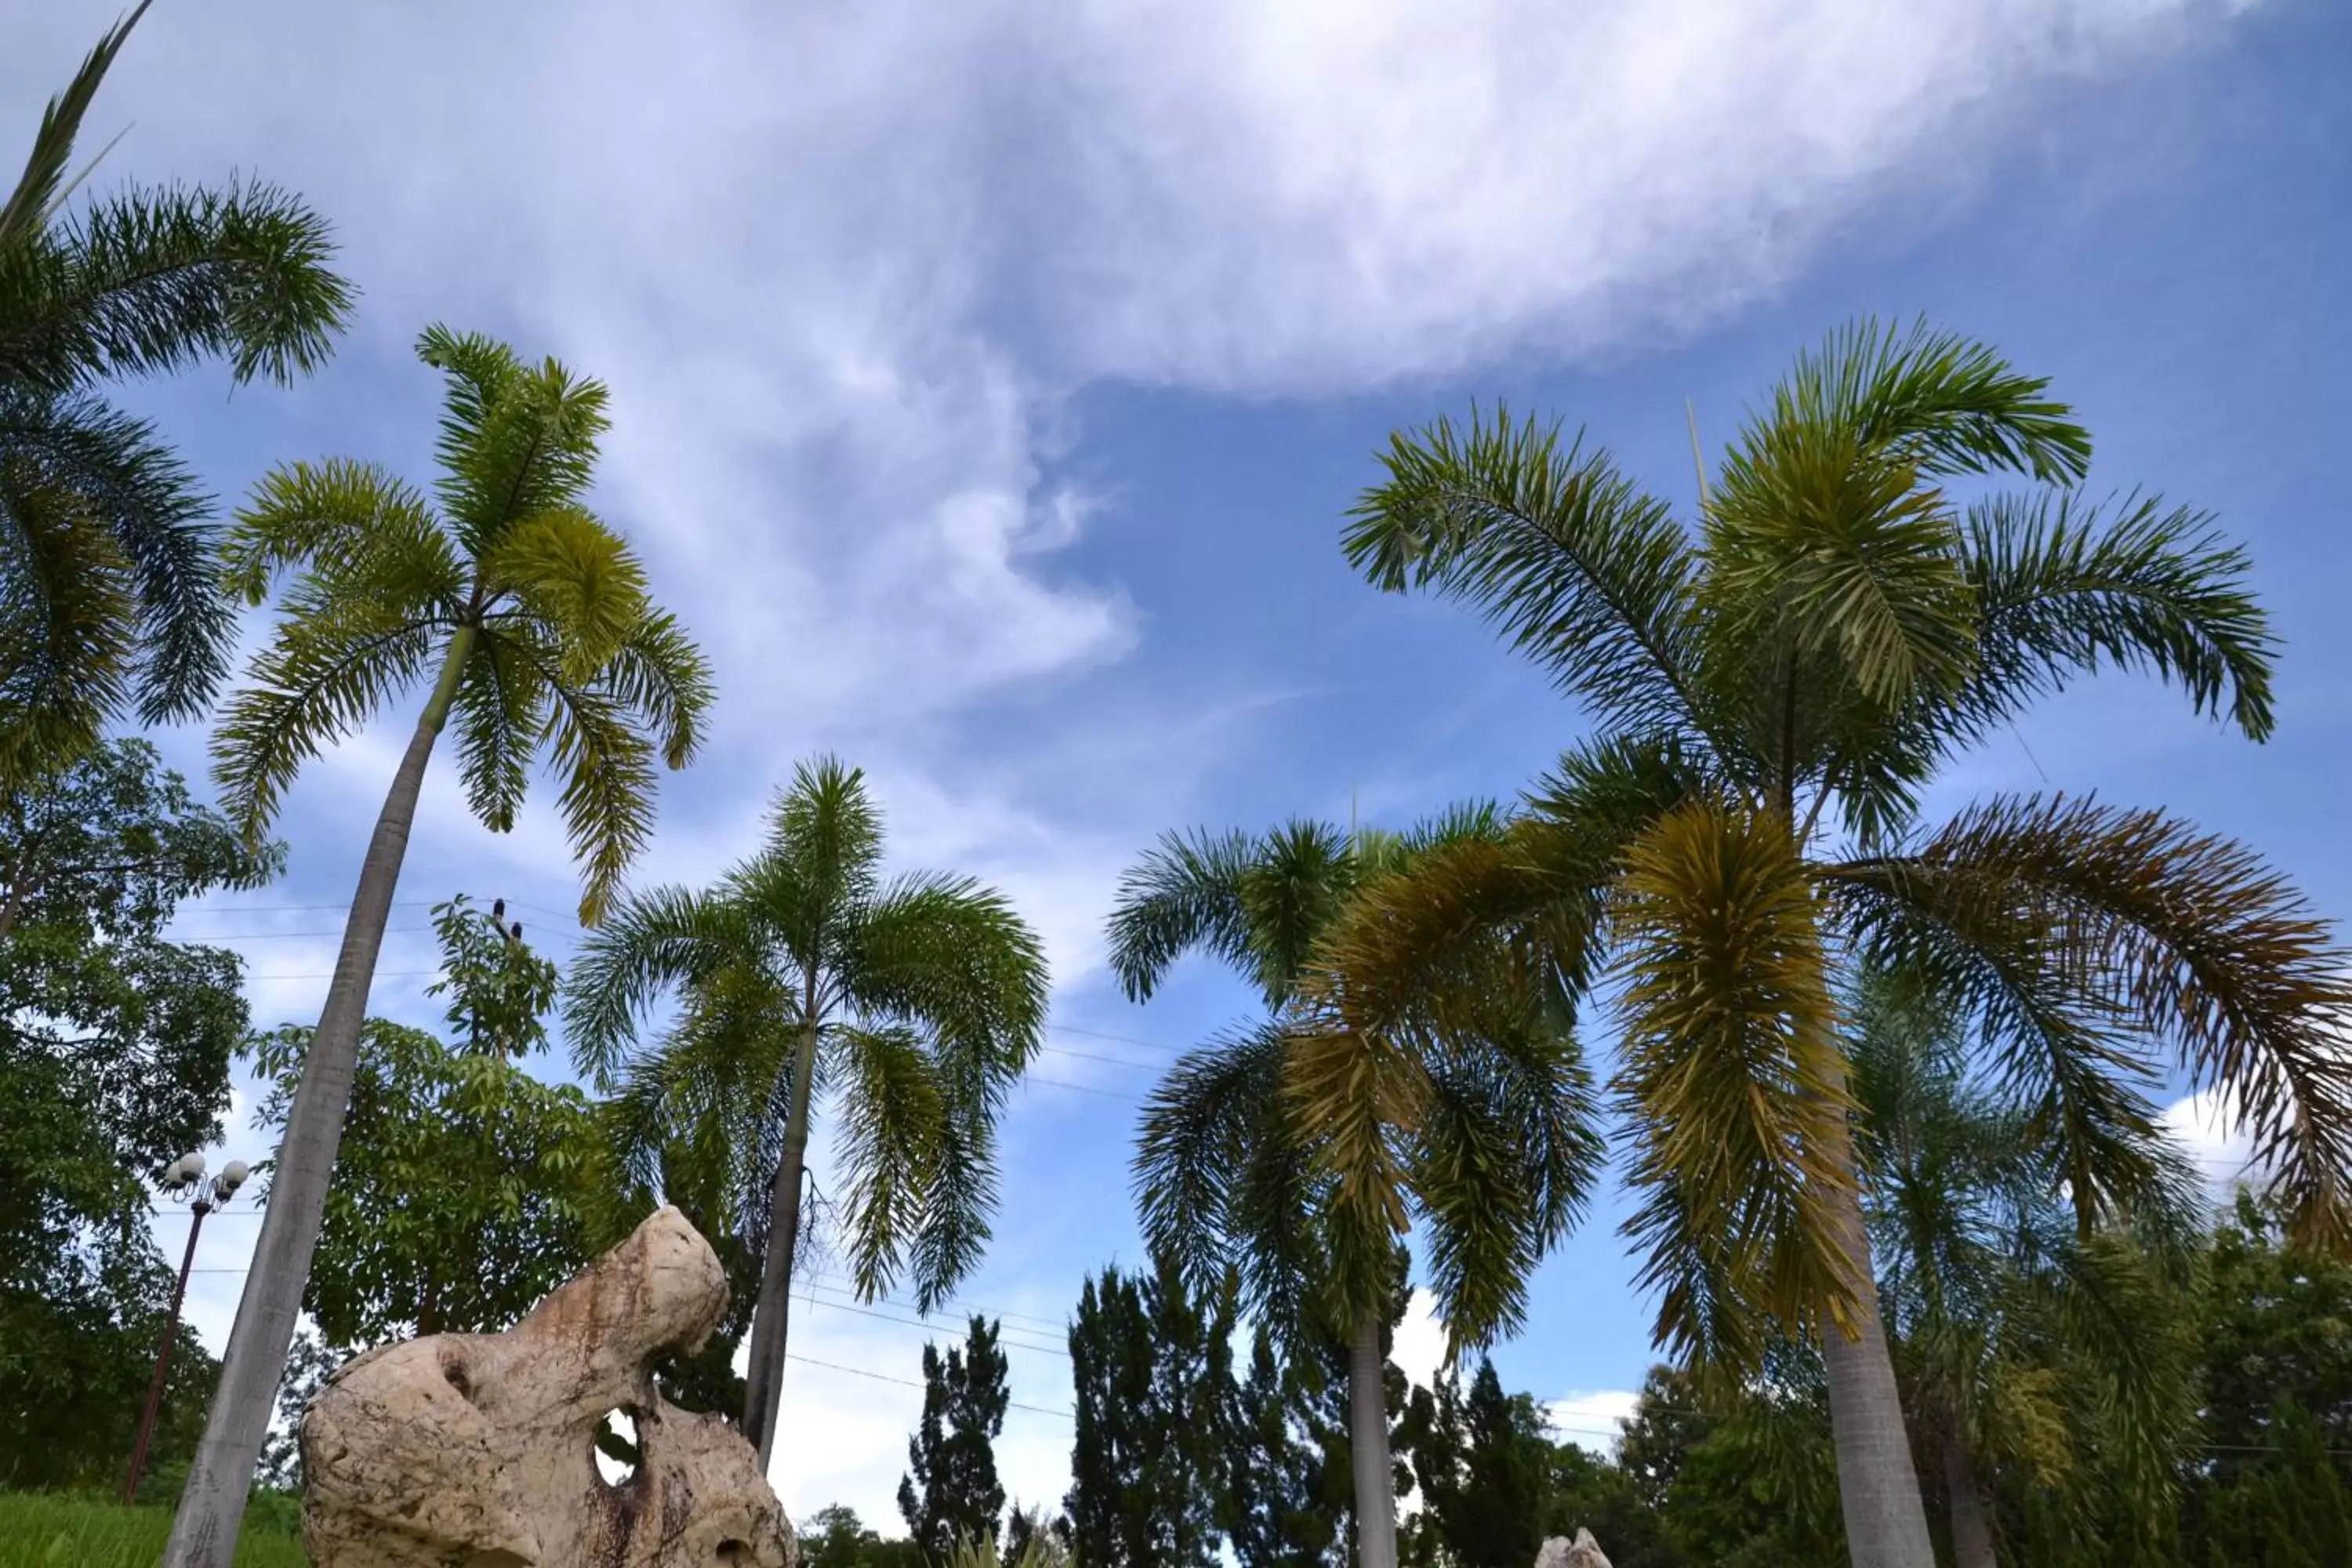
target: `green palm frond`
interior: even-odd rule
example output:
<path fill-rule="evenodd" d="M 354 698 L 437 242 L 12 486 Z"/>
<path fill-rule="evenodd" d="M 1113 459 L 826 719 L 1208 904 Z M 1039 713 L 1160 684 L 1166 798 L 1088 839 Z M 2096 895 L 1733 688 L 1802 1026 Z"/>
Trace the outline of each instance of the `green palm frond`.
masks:
<path fill-rule="evenodd" d="M 1328 824 L 1301 819 L 1284 824 L 1255 841 L 1239 879 L 1240 915 L 1246 932 L 1247 966 L 1268 1006 L 1280 1008 L 1292 1000 L 1320 942 L 1354 889 L 1368 877 L 1366 868 L 1356 857 L 1348 834 Z"/>
<path fill-rule="evenodd" d="M 26 166 L 5 205 L 0 205 L 0 256 L 39 237 L 66 195 L 66 175 L 82 121 L 104 77 L 152 0 L 142 1 L 97 43 L 65 90 L 47 102 Z"/>
<path fill-rule="evenodd" d="M 644 569 L 623 542 L 593 515 L 576 507 L 558 506 L 522 516 L 505 529 L 479 563 L 485 588 L 493 595 L 511 595 L 524 615 L 559 634 L 565 654 L 567 677 L 577 683 L 598 678 L 647 618 L 647 583 Z"/>
<path fill-rule="evenodd" d="M 355 291 L 329 268 L 334 250 L 327 225 L 291 195 L 257 184 L 216 191 L 168 187 L 119 191 L 95 201 L 83 216 L 58 226 L 24 250 L 0 252 L 0 379 L 54 395 L 82 387 L 93 379 L 169 373 L 206 358 L 225 358 L 237 384 L 263 376 L 282 384 L 321 365 L 347 322 Z"/>
<path fill-rule="evenodd" d="M 1387 476 L 1353 508 L 1342 544 L 1351 564 L 1384 591 L 1425 588 L 1474 605 L 1613 732 L 1700 727 L 1706 709 L 1696 686 L 1694 561 L 1689 540 L 1661 501 L 1640 492 L 1603 451 L 1586 452 L 1580 439 L 1562 444 L 1559 427 L 1497 409 L 1490 418 L 1475 411 L 1466 429 L 1444 420 L 1394 438 L 1381 458 Z"/>
<path fill-rule="evenodd" d="M 1196 948 L 1232 964 L 1242 964 L 1248 957 L 1250 936 L 1241 888 L 1254 851 L 1249 837 L 1235 830 L 1215 835 L 1197 828 L 1190 834 L 1168 833 L 1138 864 L 1122 874 L 1108 926 L 1110 967 L 1130 1001 L 1147 1001 L 1179 957 Z"/>
<path fill-rule="evenodd" d="M 467 549 L 486 559 L 515 521 L 577 504 L 592 481 L 599 440 L 609 427 L 607 390 L 595 380 L 579 378 L 552 360 L 527 365 L 507 345 L 479 334 L 458 333 L 436 324 L 420 335 L 416 353 L 448 378 L 448 399 L 436 447 L 440 502 Z"/>
<path fill-rule="evenodd" d="M 1263 1289 L 1266 1278 L 1246 1265 L 1253 1249 L 1229 1246 L 1236 1193 L 1254 1153 L 1268 1147 L 1293 1143 L 1283 1103 L 1284 1069 L 1289 1044 L 1282 1027 L 1270 1025 L 1242 1034 L 1224 1037 L 1182 1057 L 1149 1097 L 1140 1121 L 1132 1170 L 1139 1222 L 1153 1254 L 1171 1258 L 1193 1283 L 1221 1279 L 1231 1263 L 1244 1264 L 1246 1283 Z"/>
<path fill-rule="evenodd" d="M 761 918 L 803 966 L 829 963 L 835 955 L 832 944 L 845 914 L 870 900 L 879 883 L 883 823 L 860 771 L 827 756 L 797 763 L 793 779 L 772 807 L 761 853 L 729 879 L 732 894 L 760 910 Z"/>
<path fill-rule="evenodd" d="M 716 699 L 709 665 L 670 613 L 656 612 L 641 616 L 604 671 L 604 679 L 625 708 L 641 716 L 648 727 L 666 767 L 675 770 L 686 768 L 700 749 L 703 718 Z"/>
<path fill-rule="evenodd" d="M 921 1019 L 935 1034 L 943 1051 L 968 1060 L 983 1092 L 993 1100 L 1024 1070 L 1040 1045 L 1050 989 L 1045 957 L 1038 939 L 1002 894 L 968 878 L 918 873 L 892 882 L 863 910 L 853 936 L 840 947 L 838 991 L 860 1011 L 876 1016 Z"/>
<path fill-rule="evenodd" d="M 289 573 L 352 597 L 379 600 L 454 624 L 467 592 L 464 569 L 420 491 L 377 466 L 341 458 L 319 463 L 295 462 L 275 468 L 260 482 L 223 541 L 222 576 L 232 593 L 252 605 L 262 605 L 281 578 Z"/>
<path fill-rule="evenodd" d="M 908 1250 L 919 1238 L 944 1173 L 940 1166 L 952 1115 L 948 1089 L 919 1037 L 908 1030 L 841 1028 L 832 1041 L 848 1092 L 843 1098 L 836 1142 L 845 1173 L 850 1267 L 858 1293 L 870 1300 L 889 1293 Z"/>
<path fill-rule="evenodd" d="M 1929 476 L 2019 472 L 2047 483 L 2073 483 L 2088 470 L 2092 443 L 2067 405 L 2047 397 L 2048 380 L 2020 374 L 1988 344 L 1917 321 L 1906 330 L 1865 318 L 1832 332 L 1818 351 L 1801 353 L 1762 412 L 1749 421 L 1738 446 L 1752 454 L 1808 432 L 1831 432 Z"/>
<path fill-rule="evenodd" d="M 6 579 L 0 584 L 0 783 L 13 783 L 53 759 L 67 756 L 95 742 L 108 714 L 120 705 L 132 647 L 126 634 L 136 615 L 131 565 L 121 558 L 110 531 L 89 513 L 78 493 L 47 484 L 26 466 L 0 455 L 0 516 L 9 526 Z"/>
<path fill-rule="evenodd" d="M 617 902 L 604 923 L 588 933 L 572 964 L 566 999 L 566 1033 L 575 1070 L 601 1085 L 608 1085 L 626 1053 L 637 1024 L 665 991 L 674 986 L 697 988 L 728 968 L 760 969 L 755 933 L 740 910 L 725 901 L 672 886 L 633 892 Z"/>
<path fill-rule="evenodd" d="M 313 599 L 279 625 L 278 635 L 254 658 L 247 685 L 227 700 L 213 737 L 214 771 L 226 807 L 249 836 L 258 836 L 269 826 L 303 763 L 364 724 L 393 695 L 417 679 L 433 658 L 435 628 L 403 606 L 369 602 Z"/>
<path fill-rule="evenodd" d="M 1829 1195 L 1853 1179 L 1838 1163 L 1824 1127 L 1848 1109 L 1819 907 L 1785 823 L 1701 799 L 1665 816 L 1634 844 L 1611 908 L 1622 978 L 1620 1092 L 1634 1122 L 1637 1148 L 1629 1180 L 1644 1202 L 1624 1228 L 1651 1256 L 1643 1280 L 1662 1290 L 1657 1338 L 1683 1352 L 1725 1355 L 1759 1348 L 1715 1318 L 1717 1299 L 1742 1303 L 1750 1320 L 1803 1321 L 1818 1310 L 1838 1319 L 1864 1282 L 1852 1279 Z"/>
<path fill-rule="evenodd" d="M 2225 715 L 2252 740 L 2267 738 L 2274 720 L 2271 674 L 2278 641 L 2246 584 L 2252 565 L 2243 550 L 2221 541 L 2209 514 L 2135 492 L 2104 508 L 2067 492 L 1996 498 L 1971 509 L 1960 552 L 1979 615 L 1977 662 L 1953 714 L 1967 739 L 2011 718 L 2029 699 L 2059 690 L 2074 675 L 2095 673 L 2103 661 L 2123 668 L 2146 668 L 2183 687 L 2196 711 Z"/>
<path fill-rule="evenodd" d="M 2249 849 L 2158 812 L 2125 810 L 2083 800 L 1999 798 L 1962 813 L 1908 855 L 1851 862 L 1827 871 L 1864 937 L 1882 956 L 1968 981 L 1958 949 L 1997 958 L 2096 1017 L 2104 1013 L 2144 1037 L 2176 1046 L 2201 1083 L 2224 1085 L 2239 1097 L 2260 1158 L 2278 1169 L 2277 1184 L 2305 1243 L 2352 1247 L 2352 1215 L 2343 1184 L 2352 1166 L 2352 1058 L 2344 1046 L 2352 1003 L 2346 955 L 2302 896 Z"/>
<path fill-rule="evenodd" d="M 1283 1089 L 1293 1126 L 1292 1141 L 1307 1149 L 1332 1182 L 1319 1218 L 1329 1273 L 1328 1289 L 1337 1301 L 1352 1306 L 1381 1299 L 1392 1275 L 1392 1258 L 1409 1228 L 1407 1141 L 1422 1131 L 1430 1089 L 1428 1073 L 1412 1054 L 1385 1036 L 1349 1030 L 1328 1018 L 1297 1018 L 1290 1026 Z"/>
<path fill-rule="evenodd" d="M 471 811 L 494 832 L 510 831 L 526 794 L 532 754 L 545 734 L 550 710 L 548 689 L 530 662 L 518 655 L 496 631 L 485 630 L 464 668 L 451 709 L 457 732 L 460 769 Z"/>
<path fill-rule="evenodd" d="M 995 1125 L 1003 1094 L 1002 1083 L 980 1069 L 964 1053 L 944 1052 L 932 1058 L 944 1088 L 945 1114 L 920 1226 L 908 1260 L 919 1310 L 927 1313 L 940 1308 L 979 1262 L 992 1234 L 990 1221 L 1001 1195 L 995 1159 Z"/>

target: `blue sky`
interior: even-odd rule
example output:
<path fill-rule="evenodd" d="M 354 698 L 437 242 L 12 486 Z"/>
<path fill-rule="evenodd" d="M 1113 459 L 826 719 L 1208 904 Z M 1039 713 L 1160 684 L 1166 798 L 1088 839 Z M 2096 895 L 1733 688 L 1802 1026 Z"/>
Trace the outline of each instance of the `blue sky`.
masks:
<path fill-rule="evenodd" d="M 965 1295 L 1046 1346 L 1087 1268 L 1138 1252 L 1124 1178 L 1135 1100 L 1171 1054 L 1248 1007 L 1222 976 L 1191 970 L 1148 1009 L 1123 1005 L 1099 971 L 1099 925 L 1119 868 L 1167 826 L 1266 825 L 1294 813 L 1398 824 L 1455 797 L 1509 795 L 1578 733 L 1578 718 L 1464 612 L 1366 589 L 1338 555 L 1338 522 L 1391 428 L 1499 396 L 1583 424 L 1661 495 L 1691 503 L 1685 398 L 1712 447 L 1798 348 L 1856 312 L 1917 313 L 1990 339 L 2074 401 L 2099 438 L 2095 489 L 2144 485 L 2207 507 L 2248 547 L 2285 646 L 2278 737 L 2259 749 L 2192 718 L 2174 693 L 2120 679 L 2079 688 L 1953 772 L 1938 804 L 1990 790 L 2057 788 L 2179 809 L 2271 855 L 2333 915 L 2352 907 L 2336 823 L 2352 742 L 2352 564 L 2337 462 L 2352 405 L 2352 323 L 2340 288 L 2352 215 L 2352 14 L 2321 0 L 1543 5 L 1535 0 L 783 5 L 313 6 L 289 0 L 158 5 L 100 99 L 92 144 L 131 127 L 106 174 L 211 181 L 240 170 L 297 187 L 336 222 L 364 300 L 351 340 L 314 382 L 226 395 L 216 374 L 133 391 L 226 498 L 281 458 L 348 454 L 425 474 L 437 387 L 407 347 L 427 320 L 495 331 L 612 382 L 617 424 L 598 499 L 719 664 L 722 706 L 708 759 L 667 784 L 646 879 L 703 879 L 749 847 L 765 795 L 801 756 L 833 749 L 870 770 L 902 859 L 999 881 L 1045 931 L 1059 976 L 1052 1047 L 1008 1121 L 999 1242 Z M 286 814 L 289 878 L 186 921 L 248 955 L 257 1022 L 313 1018 L 363 838 L 410 711 L 316 765 Z M 374 1008 L 429 1019 L 425 904 L 457 890 L 517 901 L 534 939 L 562 956 L 576 890 L 544 805 L 504 839 L 467 823 L 446 770 L 428 790 Z M 1607 1204 L 1541 1274 L 1528 1332 L 1496 1359 L 1585 1436 L 1647 1365 L 1646 1320 Z M 795 1514 L 838 1497 L 884 1522 L 919 1396 L 912 1387 L 795 1364 L 776 1483 Z M 0 112 L 23 128 L 114 10 L 75 0 L 11 20 Z M 887 1378 L 915 1378 L 921 1331 L 841 1310 L 836 1279 L 794 1316 L 796 1351 Z M 1016 1410 L 1001 1449 L 1013 1489 L 1034 1500 L 1066 1484 L 1066 1424 Z M 205 1237 L 191 1321 L 219 1343 L 254 1222 L 224 1216 Z M 1014 1399 L 1066 1406 L 1066 1363 L 1016 1348 Z M 163 738 L 193 773 L 204 738 Z"/>

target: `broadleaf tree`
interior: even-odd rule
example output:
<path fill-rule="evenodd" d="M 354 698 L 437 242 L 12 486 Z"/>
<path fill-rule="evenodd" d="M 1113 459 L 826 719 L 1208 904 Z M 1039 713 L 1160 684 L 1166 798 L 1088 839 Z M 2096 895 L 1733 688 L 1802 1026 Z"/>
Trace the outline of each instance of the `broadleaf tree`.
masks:
<path fill-rule="evenodd" d="M 562 780 L 557 805 L 584 873 L 581 919 L 598 921 L 651 829 L 657 763 L 682 768 L 697 752 L 711 689 L 706 661 L 672 616 L 655 605 L 636 555 L 585 503 L 606 418 L 606 388 L 551 359 L 532 364 L 498 341 L 434 326 L 420 336 L 418 355 L 445 377 L 436 482 L 429 492 L 373 465 L 343 459 L 288 464 L 263 478 L 232 531 L 223 556 L 229 584 L 253 605 L 275 604 L 274 625 L 214 735 L 215 775 L 229 811 L 256 834 L 274 819 L 304 764 L 424 686 L 424 701 L 373 830 L 320 1023 L 304 1054 L 257 1246 L 225 1361 L 220 1392 L 170 1538 L 169 1568 L 226 1568 L 310 1269 L 355 1069 L 371 984 L 425 773 L 446 726 L 457 726 L 458 771 L 471 813 L 492 832 L 510 830 L 540 759 Z"/>

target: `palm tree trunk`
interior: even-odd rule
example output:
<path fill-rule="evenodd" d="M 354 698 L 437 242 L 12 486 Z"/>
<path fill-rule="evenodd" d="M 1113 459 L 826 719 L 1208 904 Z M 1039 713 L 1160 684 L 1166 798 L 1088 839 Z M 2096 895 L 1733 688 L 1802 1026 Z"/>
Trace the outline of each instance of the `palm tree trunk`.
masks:
<path fill-rule="evenodd" d="M 1858 1186 L 1851 1183 L 1832 1197 L 1832 1221 L 1858 1287 L 1853 1308 L 1851 1338 L 1832 1323 L 1822 1334 L 1843 1515 L 1853 1568 L 1937 1568 L 1890 1353 L 1878 1309 L 1869 1241 Z M 1849 1173 L 1856 1168 L 1850 1129 L 1843 1113 L 1825 1118 L 1830 1155 Z"/>
<path fill-rule="evenodd" d="M 1381 1321 L 1376 1313 L 1368 1311 L 1359 1318 L 1349 1351 L 1350 1445 L 1360 1568 L 1397 1568 L 1395 1500 L 1384 1375 L 1385 1359 L 1381 1343 Z"/>
<path fill-rule="evenodd" d="M 267 1434 L 323 1218 L 323 1208 L 349 1102 L 368 996 L 425 772 L 473 640 L 471 627 L 454 632 L 436 682 L 391 784 L 369 845 L 322 1015 L 305 1059 L 270 1184 L 263 1222 L 200 1446 L 188 1476 L 166 1550 L 165 1568 L 229 1568 L 259 1451 Z"/>
<path fill-rule="evenodd" d="M 793 1089 L 782 1157 L 772 1191 L 770 1234 L 753 1324 L 746 1379 L 744 1435 L 757 1448 L 763 1475 L 772 1456 L 785 1359 L 793 1268 L 800 1231 L 803 1177 L 808 1139 L 811 1089 L 819 1030 L 812 1012 L 794 1058 Z"/>
<path fill-rule="evenodd" d="M 1973 1460 L 1963 1440 L 1955 1435 L 1948 1437 L 1943 1446 L 1943 1465 L 1948 1492 L 1955 1568 L 1998 1568 L 1998 1560 L 1990 1524 Z"/>

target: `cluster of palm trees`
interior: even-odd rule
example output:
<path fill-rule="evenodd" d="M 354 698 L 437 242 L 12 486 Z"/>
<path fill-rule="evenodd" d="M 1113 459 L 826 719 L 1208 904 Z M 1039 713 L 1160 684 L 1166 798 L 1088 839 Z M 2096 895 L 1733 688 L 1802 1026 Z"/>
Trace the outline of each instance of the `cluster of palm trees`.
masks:
<path fill-rule="evenodd" d="M 1811 1344 L 1826 1368 L 1847 1537 L 1856 1563 L 1925 1568 L 1934 1558 L 1913 1457 L 1917 1427 L 1964 1481 L 1994 1457 L 1993 1364 L 1966 1332 L 1971 1301 L 2057 1301 L 2111 1260 L 2105 1238 L 2177 1226 L 2181 1191 L 2149 1097 L 2168 1063 L 2235 1097 L 2304 1243 L 2351 1247 L 2352 1087 L 2346 955 L 2292 886 L 2247 851 L 2166 814 L 2060 796 L 1994 797 L 1931 821 L 1922 804 L 1941 767 L 2041 697 L 2106 663 L 2154 672 L 2256 741 L 2271 730 L 2273 639 L 2235 551 L 2200 513 L 2147 496 L 2084 500 L 2090 438 L 2046 387 L 1966 338 L 1862 323 L 1800 358 L 1702 483 L 1692 523 L 1557 426 L 1499 411 L 1398 436 L 1346 530 L 1347 556 L 1378 588 L 1433 592 L 1477 610 L 1583 708 L 1590 728 L 1513 808 L 1456 807 L 1402 835 L 1297 822 L 1262 835 L 1171 835 L 1129 872 L 1110 921 L 1113 971 L 1139 1002 L 1189 952 L 1225 961 L 1263 994 L 1264 1016 L 1187 1056 L 1150 1100 L 1134 1164 L 1149 1238 L 1205 1283 L 1234 1270 L 1263 1322 L 1349 1344 L 1361 1562 L 1396 1563 L 1379 1336 L 1410 1237 L 1457 1349 L 1517 1331 L 1535 1268 L 1581 1215 L 1614 1142 L 1661 1343 L 1710 1376 L 1739 1380 L 1790 1343 Z M 284 380 L 320 361 L 349 308 L 319 219 L 274 191 L 128 193 L 62 222 L 74 132 L 134 12 L 52 106 L 0 236 L 0 790 L 68 763 L 114 721 L 201 715 L 226 671 L 236 598 L 271 610 L 269 632 L 213 738 L 223 802 L 257 837 L 306 763 L 420 689 L 424 704 L 375 822 L 323 1013 L 305 1057 L 253 1266 L 169 1551 L 173 1568 L 226 1568 L 317 1242 L 373 971 L 425 775 L 451 725 L 468 807 L 487 827 L 510 828 L 536 764 L 557 776 L 591 931 L 567 1007 L 575 1064 L 614 1092 L 621 1139 L 649 1187 L 684 1144 L 722 1151 L 725 1186 L 764 1252 L 742 1422 L 764 1458 L 773 1449 L 811 1120 L 828 1103 L 840 1118 L 850 1261 L 869 1295 L 908 1276 L 926 1307 L 950 1292 L 988 1240 L 996 1114 L 1038 1047 L 1048 994 L 1038 941 L 993 890 L 949 876 L 885 877 L 879 817 L 854 770 L 810 763 L 779 799 L 760 849 L 710 890 L 623 889 L 650 832 L 656 775 L 694 757 L 712 696 L 709 670 L 624 541 L 585 506 L 606 411 L 600 384 L 436 326 L 417 345 L 446 383 L 436 478 L 420 487 L 362 462 L 291 463 L 268 475 L 224 534 L 154 433 L 99 399 L 103 381 L 211 356 Z M 1978 1187 L 2032 1195 L 2023 1250 L 1903 1230 L 1886 1194 L 1932 1186 L 1991 1118 L 2008 1151 Z M 1881 1048 L 1888 996 L 1937 1020 L 1932 1061 Z M 1893 1310 L 1944 1352 L 1898 1376 L 1882 1315 Z M 1575 1031 L 1598 1013 L 1614 1048 L 1589 1060 Z M 1911 1246 L 1880 1293 L 1873 1247 Z"/>

